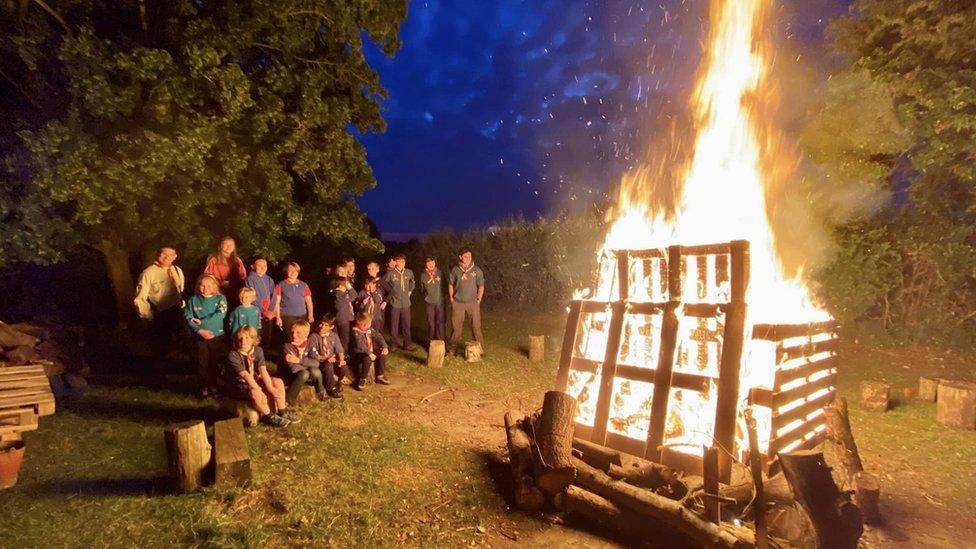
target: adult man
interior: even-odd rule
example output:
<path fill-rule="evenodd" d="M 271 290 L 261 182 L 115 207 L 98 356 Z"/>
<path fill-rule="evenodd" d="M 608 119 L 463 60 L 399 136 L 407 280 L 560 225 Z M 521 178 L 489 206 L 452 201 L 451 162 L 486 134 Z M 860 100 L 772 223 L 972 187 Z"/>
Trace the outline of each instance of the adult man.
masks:
<path fill-rule="evenodd" d="M 150 344 L 153 356 L 162 359 L 167 354 L 174 334 L 180 329 L 182 318 L 183 290 L 186 282 L 181 268 L 173 264 L 178 256 L 175 249 L 169 246 L 158 249 L 156 261 L 145 269 L 140 276 L 135 295 L 134 302 L 140 317 L 150 322 Z"/>
<path fill-rule="evenodd" d="M 393 256 L 393 267 L 385 274 L 384 279 L 389 289 L 387 300 L 390 304 L 391 314 L 391 329 L 392 343 L 397 344 L 405 350 L 412 350 L 410 318 L 411 295 L 415 287 L 415 280 L 413 272 L 405 267 L 406 258 L 404 254 L 399 253 Z"/>
<path fill-rule="evenodd" d="M 459 253 L 459 264 L 453 268 L 450 274 L 448 284 L 448 293 L 452 306 L 451 318 L 452 322 L 451 346 L 457 345 L 462 334 L 466 314 L 471 317 L 473 333 L 476 341 L 483 346 L 483 338 L 481 325 L 480 306 L 484 293 L 484 273 L 473 261 L 473 256 L 471 250 L 464 247 Z"/>
<path fill-rule="evenodd" d="M 432 257 L 426 257 L 425 262 L 425 269 L 421 274 L 421 286 L 424 291 L 429 340 L 444 340 L 444 323 L 445 319 L 443 299 L 443 285 L 441 272 L 436 265 L 436 260 Z"/>

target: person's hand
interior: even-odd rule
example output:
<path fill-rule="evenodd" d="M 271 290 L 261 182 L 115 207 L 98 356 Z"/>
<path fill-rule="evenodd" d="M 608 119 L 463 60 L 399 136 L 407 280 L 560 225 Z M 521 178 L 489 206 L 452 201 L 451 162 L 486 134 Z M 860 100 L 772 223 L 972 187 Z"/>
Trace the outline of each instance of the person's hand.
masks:
<path fill-rule="evenodd" d="M 385 302 L 384 301 L 381 305 L 381 309 L 384 310 L 386 309 L 387 303 Z"/>
<path fill-rule="evenodd" d="M 347 364 L 345 360 L 341 360 L 339 363 L 340 368 L 341 367 L 346 366 L 346 364 Z"/>
<path fill-rule="evenodd" d="M 291 353 L 287 353 L 285 357 L 286 361 L 287 362 L 296 363 L 300 362 L 300 359 L 295 355 Z"/>
<path fill-rule="evenodd" d="M 205 340 L 210 340 L 214 338 L 215 336 L 213 332 L 209 330 L 203 329 L 198 331 L 198 334 Z"/>
<path fill-rule="evenodd" d="M 227 288 L 225 287 L 229 287 L 229 280 L 226 280 L 220 283 L 221 286 Z"/>
<path fill-rule="evenodd" d="M 381 351 L 381 355 L 384 356 L 388 355 L 389 351 L 389 349 L 387 348 L 383 348 Z"/>
<path fill-rule="evenodd" d="M 279 329 L 283 327 L 283 322 L 281 318 L 282 317 L 276 317 L 275 319 L 275 323 Z"/>
<path fill-rule="evenodd" d="M 311 325 L 314 321 L 313 317 L 312 315 L 308 315 L 307 318 L 307 320 Z"/>
<path fill-rule="evenodd" d="M 192 318 L 191 321 L 192 324 L 196 325 L 200 325 L 202 324 L 202 320 L 197 318 Z"/>
<path fill-rule="evenodd" d="M 370 360 L 376 360 L 376 355 L 372 353 L 369 354 Z"/>

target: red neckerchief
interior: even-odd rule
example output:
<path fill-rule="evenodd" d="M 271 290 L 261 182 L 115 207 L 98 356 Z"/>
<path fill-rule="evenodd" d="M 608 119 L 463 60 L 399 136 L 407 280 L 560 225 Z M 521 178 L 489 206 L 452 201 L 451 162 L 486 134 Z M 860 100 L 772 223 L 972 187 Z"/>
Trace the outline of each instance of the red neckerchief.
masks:
<path fill-rule="evenodd" d="M 305 356 L 308 343 L 308 339 L 307 339 L 302 343 L 297 345 L 293 343 L 292 343 L 296 348 L 299 352 L 299 359 L 301 359 Z"/>
<path fill-rule="evenodd" d="M 367 329 L 361 329 L 357 324 L 353 329 L 363 335 L 367 346 L 367 350 L 369 354 L 373 354 L 373 342 L 370 336 L 371 328 Z"/>
<path fill-rule="evenodd" d="M 251 352 L 247 354 L 241 353 L 239 349 L 238 352 L 244 359 L 247 371 L 253 375 L 254 373 L 254 348 L 252 347 Z"/>

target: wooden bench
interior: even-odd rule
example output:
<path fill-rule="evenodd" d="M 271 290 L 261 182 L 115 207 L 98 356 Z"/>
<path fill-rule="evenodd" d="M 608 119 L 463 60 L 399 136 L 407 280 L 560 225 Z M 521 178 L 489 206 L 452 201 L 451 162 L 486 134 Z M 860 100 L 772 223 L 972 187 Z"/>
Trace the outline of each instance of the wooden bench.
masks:
<path fill-rule="evenodd" d="M 20 437 L 20 433 L 37 429 L 39 416 L 52 415 L 55 411 L 55 400 L 43 365 L 27 365 L 29 366 L 0 367 L 0 440 L 15 439 Z"/>

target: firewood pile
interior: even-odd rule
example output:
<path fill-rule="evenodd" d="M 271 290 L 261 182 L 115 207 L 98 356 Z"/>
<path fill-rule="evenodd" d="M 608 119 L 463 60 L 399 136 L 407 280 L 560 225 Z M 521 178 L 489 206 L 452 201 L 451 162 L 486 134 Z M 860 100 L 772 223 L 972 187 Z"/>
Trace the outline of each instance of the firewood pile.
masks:
<path fill-rule="evenodd" d="M 504 418 L 514 489 L 515 506 L 529 513 L 558 513 L 571 521 L 594 527 L 631 543 L 665 547 L 768 547 L 835 548 L 856 547 L 864 526 L 861 509 L 836 484 L 821 452 L 809 450 L 778 454 L 775 466 L 764 469 L 758 458 L 734 464 L 727 483 L 719 482 L 716 448 L 704 448 L 701 475 L 682 473 L 663 465 L 617 451 L 573 436 L 577 401 L 566 393 L 551 391 L 546 393 L 541 410 L 531 415 L 509 410 Z M 846 429 L 845 434 L 832 432 L 829 440 L 846 441 L 849 475 L 864 476 L 863 467 L 849 456 L 856 451 L 844 408 L 842 421 L 835 422 L 834 428 Z"/>

